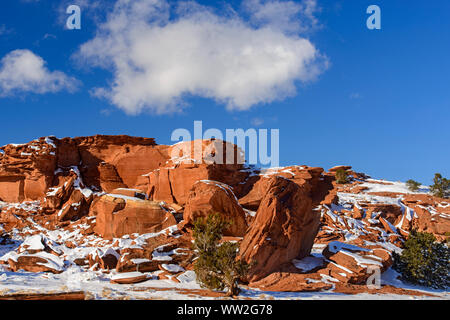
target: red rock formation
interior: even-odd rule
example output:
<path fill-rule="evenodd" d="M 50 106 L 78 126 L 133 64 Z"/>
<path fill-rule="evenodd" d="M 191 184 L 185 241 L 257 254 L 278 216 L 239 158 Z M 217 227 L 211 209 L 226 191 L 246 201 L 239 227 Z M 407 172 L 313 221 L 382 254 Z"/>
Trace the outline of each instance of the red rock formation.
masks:
<path fill-rule="evenodd" d="M 91 207 L 89 215 L 96 216 L 96 220 L 95 232 L 105 238 L 110 239 L 114 237 L 122 237 L 123 235 L 137 233 L 148 233 L 157 232 L 168 227 L 177 224 L 174 216 L 160 205 L 160 203 L 146 200 L 118 195 L 104 195 L 94 201 Z"/>
<path fill-rule="evenodd" d="M 0 160 L 0 199 L 7 202 L 20 202 L 26 200 L 36 200 L 42 197 L 51 185 L 53 177 L 53 173 L 56 168 L 57 160 L 55 154 L 56 149 L 52 138 L 41 138 L 27 144 L 19 145 L 8 145 L 0 148 L 2 150 Z"/>
<path fill-rule="evenodd" d="M 19 270 L 23 270 L 31 272 L 40 272 L 61 273 L 63 270 L 63 261 L 56 256 L 52 254 L 48 253 L 42 251 L 34 254 L 14 254 L 8 259 L 9 267 L 14 273 Z"/>
<path fill-rule="evenodd" d="M 116 276 L 111 279 L 110 282 L 116 284 L 133 284 L 143 282 L 148 280 L 152 278 L 151 275 L 138 272 L 129 272 L 131 273 L 127 273 L 120 276 Z"/>
<path fill-rule="evenodd" d="M 201 149 L 199 158 L 195 151 L 195 141 L 171 146 L 157 146 L 153 139 L 122 136 L 96 136 L 75 138 L 42 138 L 23 145 L 9 145 L 0 148 L 0 202 L 0 218 L 0 244 L 13 244 L 7 234 L 13 230 L 15 237 L 22 236 L 25 242 L 1 258 L 2 269 L 61 273 L 68 262 L 105 271 L 113 269 L 120 273 L 164 270 L 158 278 L 177 281 L 173 274 L 181 270 L 192 270 L 194 253 L 191 249 L 190 225 L 196 217 L 219 212 L 235 221 L 224 240 L 241 242 L 241 257 L 247 261 L 255 261 L 250 274 L 250 286 L 273 291 L 314 291 L 328 289 L 353 291 L 361 289 L 370 274 L 369 267 L 380 267 L 382 271 L 390 266 L 392 245 L 400 247 L 413 228 L 432 233 L 441 241 L 447 239 L 450 228 L 450 201 L 423 194 L 404 194 L 397 183 L 366 180 L 367 176 L 351 171 L 351 167 L 345 167 L 354 181 L 344 185 L 337 185 L 334 180 L 335 167 L 326 172 L 321 168 L 294 166 L 267 170 L 262 173 L 238 163 L 219 164 L 222 146 L 237 157 L 238 148 L 217 140 L 200 141 Z M 309 257 L 323 262 L 313 269 L 303 270 L 295 260 L 309 255 L 313 241 L 317 244 Z M 148 276 L 128 274 L 111 281 L 117 283 L 133 283 L 146 280 Z M 75 248 L 86 245 L 94 247 L 112 247 L 115 253 L 102 251 L 74 253 Z M 61 239 L 47 233 L 58 230 L 76 235 L 69 239 Z M 372 188 L 368 183 L 390 186 L 386 189 Z M 136 234 L 156 233 L 140 237 Z M 325 247 L 322 257 L 318 249 Z M 99 239 L 93 231 L 106 239 Z M 107 240 L 128 235 L 122 239 Z M 316 237 L 320 217 L 321 225 Z M 378 192 L 366 192 L 371 188 Z M 170 226 L 165 232 L 158 232 Z"/>
<path fill-rule="evenodd" d="M 199 148 L 200 152 L 194 152 L 197 141 L 173 145 L 169 151 L 171 158 L 166 165 L 148 173 L 148 196 L 150 199 L 183 205 L 185 204 L 189 193 L 194 183 L 200 180 L 213 180 L 221 182 L 231 186 L 238 197 L 248 191 L 250 187 L 255 181 L 250 179 L 250 172 L 244 169 L 244 165 L 238 162 L 238 152 L 237 147 L 228 143 L 218 140 L 208 140 L 199 142 Z M 215 163 L 220 160 L 214 158 L 221 154 L 223 155 L 222 164 Z M 227 150 L 232 150 L 233 157 L 227 157 Z"/>
<path fill-rule="evenodd" d="M 257 210 L 266 191 L 269 183 L 269 178 L 273 176 L 278 176 L 283 177 L 292 181 L 303 188 L 312 202 L 317 203 L 321 202 L 327 195 L 330 189 L 332 189 L 331 177 L 322 175 L 323 171 L 322 168 L 302 166 L 293 166 L 282 168 L 270 169 L 264 174 L 261 177 L 253 186 L 249 193 L 248 193 L 243 197 L 239 199 L 239 202 L 242 206 L 251 210 Z"/>
<path fill-rule="evenodd" d="M 287 272 L 274 272 L 268 276 L 258 281 L 251 283 L 250 286 L 264 291 L 285 292 L 305 292 L 327 290 L 331 289 L 334 286 L 331 284 L 322 282 L 320 277 L 315 274 L 303 274 Z"/>
<path fill-rule="evenodd" d="M 300 258 L 309 254 L 319 227 L 320 215 L 313 210 L 313 202 L 305 188 L 283 177 L 273 176 L 270 180 L 266 191 L 259 206 L 254 222 L 244 237 L 240 247 L 241 258 L 248 262 L 255 262 L 250 271 L 250 281 L 257 281 L 272 272 L 276 271 L 279 266 L 290 261 L 295 258 Z"/>
<path fill-rule="evenodd" d="M 242 237 L 245 233 L 247 229 L 247 225 L 244 212 L 232 190 L 228 185 L 216 181 L 202 180 L 195 183 L 189 195 L 184 212 L 184 222 L 187 224 L 193 224 L 196 218 L 202 217 L 206 217 L 211 214 L 216 213 L 220 213 L 223 218 L 231 222 L 231 226 L 224 231 L 224 235 Z"/>
<path fill-rule="evenodd" d="M 322 253 L 325 257 L 331 261 L 325 269 L 319 270 L 319 273 L 333 277 L 345 283 L 364 284 L 373 273 L 376 268 L 381 272 L 385 271 L 392 263 L 392 259 L 390 251 L 380 247 L 361 247 L 347 243 L 335 241 L 329 243 Z"/>
<path fill-rule="evenodd" d="M 110 270 L 115 269 L 120 258 L 120 256 L 113 248 L 109 248 L 106 250 L 97 249 L 88 255 L 89 266 L 97 270 Z"/>

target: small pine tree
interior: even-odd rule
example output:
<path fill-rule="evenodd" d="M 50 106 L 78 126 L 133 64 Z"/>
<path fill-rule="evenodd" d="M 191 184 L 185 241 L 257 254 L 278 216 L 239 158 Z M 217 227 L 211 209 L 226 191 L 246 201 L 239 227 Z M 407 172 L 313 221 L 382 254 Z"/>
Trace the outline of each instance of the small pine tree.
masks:
<path fill-rule="evenodd" d="M 239 295 L 238 280 L 246 275 L 248 271 L 249 265 L 241 260 L 237 260 L 238 251 L 239 247 L 237 243 L 226 242 L 220 243 L 223 232 L 231 223 L 223 220 L 219 214 L 212 214 L 206 218 L 199 218 L 195 220 L 193 232 L 194 238 L 194 247 L 198 252 L 198 259 L 195 261 L 194 270 L 197 276 L 197 280 L 201 286 L 213 290 L 223 290 L 227 288 L 227 295 L 232 296 Z"/>
<path fill-rule="evenodd" d="M 450 249 L 444 244 L 436 242 L 434 235 L 428 233 L 412 231 L 404 245 L 404 249 L 400 255 L 394 252 L 393 255 L 394 260 L 393 269 L 401 274 L 401 279 L 411 283 L 439 289 L 446 289 L 450 284 L 450 267 L 449 263 L 450 255 Z"/>
<path fill-rule="evenodd" d="M 434 184 L 430 186 L 430 190 L 433 195 L 437 197 L 443 198 L 447 198 L 450 197 L 450 180 L 442 177 L 441 173 L 436 173 L 434 178 L 433 180 Z"/>
<path fill-rule="evenodd" d="M 348 183 L 348 174 L 347 170 L 341 168 L 337 170 L 335 174 L 336 182 L 336 183 L 340 184 L 344 184 Z"/>
<path fill-rule="evenodd" d="M 418 182 L 414 180 L 410 179 L 411 180 L 406 181 L 406 185 L 408 189 L 409 190 L 413 192 L 418 191 L 421 184 L 421 183 Z"/>

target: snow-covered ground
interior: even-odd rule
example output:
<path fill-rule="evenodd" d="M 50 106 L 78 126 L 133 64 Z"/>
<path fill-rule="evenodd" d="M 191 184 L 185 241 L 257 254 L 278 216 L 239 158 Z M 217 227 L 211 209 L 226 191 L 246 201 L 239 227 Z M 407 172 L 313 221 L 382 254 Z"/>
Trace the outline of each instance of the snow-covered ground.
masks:
<path fill-rule="evenodd" d="M 189 291 L 201 289 L 195 280 L 195 275 L 193 271 L 187 271 L 177 277 L 182 283 L 176 283 L 169 280 L 154 280 L 156 274 L 150 275 L 154 278 L 137 284 L 128 285 L 110 283 L 110 278 L 114 277 L 115 273 L 106 275 L 99 271 L 83 271 L 78 267 L 71 267 L 64 272 L 59 274 L 20 272 L 0 272 L 0 295 L 41 293 L 56 293 L 84 291 L 88 299 L 200 299 L 214 299 Z M 447 292 L 429 289 L 405 284 L 395 279 L 397 275 L 395 271 L 389 270 L 382 274 L 382 284 L 390 284 L 399 287 L 423 292 L 435 296 L 413 296 L 394 294 L 375 294 L 361 293 L 353 295 L 330 292 L 268 292 L 255 289 L 243 289 L 239 297 L 241 299 L 251 298 L 256 299 L 324 299 L 328 300 L 341 299 L 385 299 L 389 300 L 398 299 L 404 300 L 417 299 L 450 299 L 450 294 Z"/>

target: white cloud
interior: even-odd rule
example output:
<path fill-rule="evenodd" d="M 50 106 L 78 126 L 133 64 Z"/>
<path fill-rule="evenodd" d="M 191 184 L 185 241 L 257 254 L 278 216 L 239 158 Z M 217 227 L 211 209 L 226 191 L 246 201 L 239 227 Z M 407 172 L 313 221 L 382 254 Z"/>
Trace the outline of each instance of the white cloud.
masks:
<path fill-rule="evenodd" d="M 145 110 L 161 114 L 179 111 L 185 105 L 183 98 L 192 95 L 213 99 L 226 105 L 229 110 L 246 110 L 257 104 L 270 102 L 283 99 L 296 93 L 296 81 L 305 82 L 315 79 L 326 67 L 326 60 L 310 41 L 291 32 L 299 27 L 288 28 L 290 22 L 286 22 L 281 29 L 279 21 L 266 21 L 260 27 L 245 21 L 236 14 L 223 16 L 218 15 L 211 9 L 192 2 L 174 8 L 165 0 L 118 0 L 105 22 L 99 25 L 96 35 L 93 39 L 82 45 L 76 57 L 81 61 L 110 70 L 114 76 L 109 88 L 96 88 L 95 95 L 105 97 L 112 103 L 130 114 L 137 114 Z M 290 17 L 290 21 L 295 25 L 294 17 Z M 176 12 L 176 16 L 171 16 L 171 12 Z"/>
<path fill-rule="evenodd" d="M 2 58 L 0 62 L 0 96 L 6 96 L 14 94 L 18 92 L 29 92 L 43 94 L 43 93 L 54 92 L 65 90 L 72 91 L 76 89 L 78 81 L 73 78 L 69 77 L 62 72 L 58 71 L 51 71 L 46 68 L 46 63 L 41 57 L 36 55 L 29 50 L 14 50 Z"/>
<path fill-rule="evenodd" d="M 266 26 L 277 29 L 284 32 L 291 33 L 303 33 L 317 28 L 319 24 L 318 20 L 315 16 L 319 9 L 316 0 L 304 0 L 300 2 L 288 1 L 266 0 L 244 0 L 242 4 L 244 8 L 250 15 L 250 21 L 259 26 Z"/>

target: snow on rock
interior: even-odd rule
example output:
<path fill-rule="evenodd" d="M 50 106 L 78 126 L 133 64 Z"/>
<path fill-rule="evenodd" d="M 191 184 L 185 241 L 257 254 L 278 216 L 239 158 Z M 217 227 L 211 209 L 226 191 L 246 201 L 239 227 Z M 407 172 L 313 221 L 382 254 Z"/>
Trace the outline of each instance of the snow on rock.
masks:
<path fill-rule="evenodd" d="M 295 259 L 291 261 L 295 266 L 295 267 L 299 269 L 303 272 L 307 272 L 315 269 L 324 265 L 324 259 L 320 257 L 312 256 L 308 256 L 300 260 Z"/>
<path fill-rule="evenodd" d="M 174 264 L 161 264 L 161 267 L 165 270 L 171 273 L 179 273 L 185 271 L 185 269 L 178 265 Z"/>

